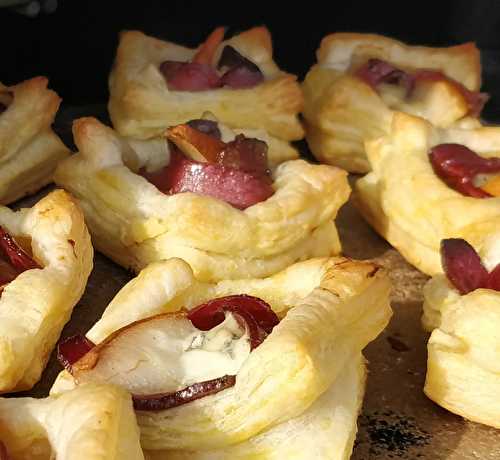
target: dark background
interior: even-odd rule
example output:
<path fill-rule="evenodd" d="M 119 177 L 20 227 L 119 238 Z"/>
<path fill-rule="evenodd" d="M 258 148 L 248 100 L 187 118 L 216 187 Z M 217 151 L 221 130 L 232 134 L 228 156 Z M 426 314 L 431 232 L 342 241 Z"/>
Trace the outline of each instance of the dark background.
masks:
<path fill-rule="evenodd" d="M 484 89 L 494 95 L 485 111 L 486 119 L 494 119 L 500 112 L 500 60 L 500 0 L 490 0 L 380 1 L 306 1 L 292 2 L 234 1 L 230 2 L 204 1 L 152 1 L 60 0 L 56 12 L 49 14 L 41 13 L 35 18 L 25 17 L 7 8 L 0 9 L 1 81 L 10 84 L 38 75 L 47 75 L 50 80 L 50 86 L 60 94 L 66 106 L 78 106 L 107 102 L 107 78 L 116 48 L 119 31 L 125 29 L 139 29 L 151 35 L 192 46 L 198 45 L 216 25 L 227 25 L 230 33 L 261 24 L 267 25 L 273 34 L 275 59 L 282 68 L 303 77 L 315 59 L 315 52 L 323 36 L 334 31 L 374 32 L 391 36 L 413 44 L 444 46 L 475 40 L 482 51 Z"/>

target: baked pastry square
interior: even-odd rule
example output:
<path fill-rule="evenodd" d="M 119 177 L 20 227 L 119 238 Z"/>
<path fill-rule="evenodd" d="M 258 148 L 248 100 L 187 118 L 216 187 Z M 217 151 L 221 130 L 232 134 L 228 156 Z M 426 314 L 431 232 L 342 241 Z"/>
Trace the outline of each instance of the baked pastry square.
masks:
<path fill-rule="evenodd" d="M 233 128 L 265 129 L 272 137 L 287 141 L 296 140 L 303 138 L 303 129 L 297 117 L 303 106 L 302 93 L 295 76 L 281 71 L 273 60 L 271 36 L 266 27 L 257 27 L 241 33 L 217 45 L 208 63 L 215 68 L 224 50 L 228 45 L 252 65 L 258 67 L 264 80 L 251 87 L 242 88 L 220 87 L 199 91 L 182 91 L 169 87 L 159 67 L 165 62 L 188 62 L 203 48 L 192 49 L 148 36 L 138 31 L 128 31 L 121 34 L 115 62 L 109 79 L 110 97 L 108 108 L 115 129 L 123 135 L 144 139 L 159 135 L 167 127 L 198 118 L 206 111 L 212 112 L 219 120 Z"/>
<path fill-rule="evenodd" d="M 436 126 L 445 127 L 458 123 L 464 126 L 476 126 L 480 123 L 475 118 L 488 96 L 478 93 L 481 82 L 480 52 L 472 43 L 446 48 L 432 48 L 420 46 L 409 46 L 396 40 L 374 34 L 335 33 L 324 37 L 317 52 L 317 62 L 309 71 L 303 84 L 305 102 L 304 113 L 306 124 L 306 136 L 310 149 L 319 161 L 342 167 L 352 172 L 365 173 L 371 169 L 364 150 L 364 141 L 386 134 L 390 127 L 393 110 L 401 111 L 427 119 Z"/>
<path fill-rule="evenodd" d="M 260 447 L 250 440 L 264 431 L 278 429 L 281 424 L 300 429 L 291 419 L 302 416 L 327 391 L 354 362 L 359 366 L 360 351 L 383 330 L 391 315 L 389 303 L 390 284 L 385 272 L 373 264 L 337 257 L 313 259 L 296 264 L 269 278 L 244 280 L 225 280 L 213 285 L 196 280 L 190 267 L 180 259 L 171 259 L 151 264 L 122 289 L 106 309 L 101 319 L 86 335 L 93 342 L 106 344 L 122 333 L 148 327 L 148 322 L 170 318 L 177 320 L 184 314 L 180 309 L 184 307 L 193 312 L 196 305 L 226 296 L 255 296 L 268 304 L 281 320 L 260 344 L 252 350 L 237 372 L 234 384 L 221 391 L 163 410 L 150 411 L 136 405 L 143 448 L 151 450 L 204 450 L 228 448 L 234 444 L 249 442 L 246 446 L 235 447 L 243 452 L 259 452 Z M 149 385 L 151 374 L 138 373 L 144 377 L 128 379 L 132 374 L 119 372 L 123 364 L 138 369 L 131 360 L 131 351 L 138 348 L 138 335 L 133 331 L 132 340 L 114 362 L 112 380 L 116 379 L 137 394 L 143 384 Z M 107 358 L 90 359 L 99 345 L 73 365 L 72 373 L 80 384 L 90 379 L 103 380 L 99 373 Z M 357 415 L 362 369 L 355 370 L 357 384 L 350 388 L 345 403 L 351 408 L 347 419 L 351 420 Z M 54 392 L 70 388 L 76 383 L 68 372 L 63 372 L 55 383 Z M 340 452 L 345 443 L 346 451 L 351 451 L 354 426 L 348 422 L 348 433 L 336 447 Z M 161 370 L 162 364 L 153 351 L 149 359 Z M 84 362 L 91 363 L 83 373 L 75 373 Z M 135 403 L 142 404 L 147 397 L 134 396 Z M 322 417 L 315 408 L 310 414 L 311 418 Z M 262 435 L 271 445 L 274 434 Z M 166 343 L 159 337 L 156 343 Z"/>
<path fill-rule="evenodd" d="M 458 254 L 462 259 L 466 256 L 467 262 L 452 261 L 458 273 L 447 275 L 435 275 L 424 288 L 423 326 L 431 335 L 427 347 L 428 351 L 427 374 L 424 390 L 427 396 L 438 404 L 450 411 L 473 421 L 500 428 L 500 408 L 498 396 L 500 392 L 500 375 L 499 360 L 500 340 L 498 334 L 500 319 L 499 305 L 500 301 L 500 234 L 498 233 L 480 246 L 476 246 L 483 262 L 472 262 L 467 254 Z M 490 272 L 486 282 L 480 282 L 481 272 Z M 448 240 L 454 243 L 458 240 Z"/>
<path fill-rule="evenodd" d="M 134 460 L 144 459 L 139 440 L 139 433 L 130 395 L 118 387 L 107 385 L 97 385 L 89 384 L 63 394 L 42 399 L 26 398 L 0 398 L 0 453 L 4 449 L 5 458 L 47 460 L 54 458 L 61 460 L 111 460 L 115 459 Z"/>
<path fill-rule="evenodd" d="M 53 348 L 58 340 L 63 327 L 70 317 L 73 308 L 83 294 L 92 266 L 93 251 L 82 213 L 71 197 L 65 191 L 57 190 L 42 199 L 33 207 L 15 212 L 6 207 L 0 207 L 0 226 L 31 253 L 38 268 L 25 270 L 7 284 L 3 285 L 0 300 L 0 392 L 9 392 L 29 389 L 38 381 Z"/>
<path fill-rule="evenodd" d="M 24 196 L 37 191 L 52 181 L 52 176 L 58 162 L 68 156 L 70 152 L 51 128 L 56 113 L 60 103 L 60 99 L 55 92 L 47 88 L 48 80 L 44 77 L 37 77 L 12 86 L 6 86 L 0 83 L 0 204 L 8 204 Z"/>
<path fill-rule="evenodd" d="M 438 129 L 423 119 L 399 112 L 394 115 L 389 134 L 366 143 L 366 150 L 372 171 L 355 184 L 355 202 L 363 215 L 376 231 L 400 252 L 407 261 L 426 274 L 432 275 L 442 272 L 439 250 L 441 240 L 447 238 L 463 238 L 478 247 L 497 231 L 500 221 L 500 198 L 491 196 L 481 198 L 464 195 L 450 186 L 437 175 L 431 161 L 430 152 L 439 145 L 455 145 L 464 146 L 476 152 L 477 159 L 500 156 L 500 128 L 484 127 L 473 129 Z"/>
<path fill-rule="evenodd" d="M 350 190 L 344 171 L 328 166 L 310 164 L 302 160 L 289 161 L 279 165 L 271 175 L 272 196 L 242 211 L 217 198 L 192 192 L 166 194 L 136 172 L 146 169 L 154 170 L 169 163 L 170 149 L 164 139 L 160 138 L 144 141 L 127 140 L 92 118 L 76 120 L 73 127 L 74 137 L 80 152 L 60 164 L 55 175 L 56 183 L 64 187 L 79 199 L 96 248 L 123 266 L 138 271 L 151 262 L 171 257 L 181 257 L 191 265 L 197 277 L 205 281 L 267 276 L 283 269 L 295 261 L 311 257 L 337 254 L 340 250 L 340 244 L 333 220 L 339 208 L 348 198 Z"/>

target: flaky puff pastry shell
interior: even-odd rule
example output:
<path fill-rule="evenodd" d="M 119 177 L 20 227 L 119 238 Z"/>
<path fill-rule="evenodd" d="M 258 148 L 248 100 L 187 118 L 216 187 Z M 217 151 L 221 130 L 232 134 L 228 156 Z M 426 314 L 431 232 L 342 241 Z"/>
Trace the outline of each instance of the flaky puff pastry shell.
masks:
<path fill-rule="evenodd" d="M 128 31 L 121 34 L 115 62 L 109 80 L 110 98 L 108 107 L 113 125 L 121 134 L 142 139 L 160 134 L 166 127 L 179 124 L 200 117 L 203 112 L 210 111 L 223 122 L 234 128 L 262 128 L 274 137 L 288 141 L 302 139 L 304 132 L 297 115 L 303 108 L 303 96 L 295 76 L 281 71 L 273 60 L 271 35 L 265 27 L 256 27 L 241 33 L 221 43 L 215 54 L 213 64 L 217 63 L 225 45 L 230 45 L 258 66 L 264 76 L 264 82 L 252 88 L 244 89 L 223 88 L 194 92 L 169 90 L 165 79 L 159 69 L 160 64 L 167 60 L 190 62 L 197 50 L 147 36 L 140 31 Z"/>
<path fill-rule="evenodd" d="M 105 311 L 100 321 L 88 332 L 87 337 L 98 344 L 116 330 L 134 321 L 161 313 L 192 307 L 216 297 L 243 293 L 259 297 L 268 302 L 276 313 L 283 318 L 279 324 L 258 348 L 254 349 L 237 374 L 235 386 L 216 394 L 165 411 L 137 413 L 143 448 L 151 450 L 202 450 L 219 449 L 243 442 L 305 413 L 337 379 L 347 364 L 358 359 L 362 349 L 384 329 L 392 313 L 389 303 L 390 283 L 385 272 L 373 264 L 338 257 L 313 259 L 296 264 L 270 278 L 243 280 L 226 280 L 213 285 L 196 280 L 190 267 L 179 258 L 151 264 L 121 290 Z M 64 371 L 56 381 L 53 392 L 62 391 L 74 385 L 72 377 Z M 248 452 L 254 452 L 251 441 L 241 449 Z M 296 430 L 306 429 L 292 423 Z M 257 444 L 255 452 L 260 452 Z"/>
<path fill-rule="evenodd" d="M 432 332 L 427 347 L 428 351 L 427 374 L 424 390 L 427 396 L 438 404 L 450 411 L 473 421 L 500 428 L 500 338 L 498 332 L 500 328 L 500 292 L 488 289 L 478 289 L 462 296 L 449 282 L 444 275 L 437 275 L 428 282 L 424 288 L 423 324 L 425 329 Z"/>
<path fill-rule="evenodd" d="M 222 449 L 202 451 L 145 451 L 147 460 L 315 460 L 346 460 L 350 458 L 357 430 L 357 417 L 362 405 L 366 378 L 366 371 L 362 355 L 347 364 L 327 391 L 322 395 L 302 414 L 253 437 L 242 443 Z"/>
<path fill-rule="evenodd" d="M 61 100 L 55 92 L 47 88 L 48 80 L 44 77 L 37 77 L 12 86 L 5 86 L 0 83 L 0 94 L 13 99 L 4 112 L 0 114 L 0 204 L 8 204 L 26 195 L 37 191 L 52 181 L 52 176 L 58 162 L 68 156 L 70 152 L 50 127 L 53 122 Z"/>
<path fill-rule="evenodd" d="M 43 399 L 25 398 L 0 398 L 0 439 L 5 445 L 12 460 L 99 460 L 144 460 L 139 441 L 139 433 L 130 395 L 116 386 L 88 384 L 62 394 Z"/>
<path fill-rule="evenodd" d="M 317 52 L 317 63 L 309 71 L 303 84 L 305 102 L 304 115 L 306 122 L 306 136 L 310 149 L 319 161 L 339 166 L 352 172 L 364 173 L 371 170 L 364 149 L 364 141 L 381 136 L 389 131 L 393 110 L 402 111 L 425 118 L 436 126 L 447 127 L 455 123 L 474 126 L 480 124 L 477 120 L 466 116 L 469 110 L 467 102 L 459 90 L 450 82 L 442 81 L 419 84 L 411 97 L 407 100 L 399 94 L 394 94 L 390 88 L 376 90 L 352 74 L 352 67 L 365 62 L 371 58 L 381 59 L 405 70 L 428 69 L 437 70 L 461 83 L 468 89 L 474 91 L 479 90 L 481 82 L 480 52 L 472 43 L 446 48 L 433 48 L 418 46 L 408 46 L 396 40 L 373 34 L 335 33 L 324 37 Z"/>
<path fill-rule="evenodd" d="M 44 268 L 28 270 L 22 273 L 5 287 L 0 298 L 0 393 L 30 389 L 38 380 L 65 324 L 69 319 L 73 308 L 82 295 L 93 264 L 93 250 L 81 210 L 66 192 L 59 190 L 51 193 L 37 203 L 34 207 L 14 212 L 5 207 L 0 207 L 0 225 L 15 238 L 30 245 L 34 259 Z"/>
<path fill-rule="evenodd" d="M 441 143 L 454 143 L 463 144 L 482 156 L 500 156 L 500 128 L 486 127 L 471 129 L 439 129 L 420 118 L 397 112 L 393 118 L 389 134 L 366 143 L 366 151 L 373 171 L 356 182 L 354 199 L 361 212 L 371 225 L 414 266 L 428 275 L 442 273 L 439 249 L 441 240 L 447 238 L 462 238 L 479 247 L 498 230 L 500 223 L 500 198 L 495 197 L 482 199 L 465 196 L 446 185 L 434 172 L 428 157 L 430 148 Z"/>
<path fill-rule="evenodd" d="M 73 128 L 75 141 L 80 152 L 59 165 L 55 175 L 56 182 L 74 194 L 83 208 L 95 247 L 121 265 L 138 271 L 151 262 L 171 257 L 182 257 L 192 266 L 197 277 L 204 280 L 211 280 L 262 277 L 278 272 L 297 260 L 318 256 L 328 256 L 340 252 L 340 243 L 333 219 L 341 205 L 347 200 L 350 190 L 344 171 L 329 166 L 313 165 L 301 160 L 288 161 L 278 166 L 273 173 L 273 186 L 276 192 L 268 199 L 241 211 L 218 199 L 193 193 L 164 194 L 144 178 L 132 172 L 169 161 L 167 142 L 160 138 L 147 141 L 127 141 L 94 119 L 87 118 L 76 121 Z"/>

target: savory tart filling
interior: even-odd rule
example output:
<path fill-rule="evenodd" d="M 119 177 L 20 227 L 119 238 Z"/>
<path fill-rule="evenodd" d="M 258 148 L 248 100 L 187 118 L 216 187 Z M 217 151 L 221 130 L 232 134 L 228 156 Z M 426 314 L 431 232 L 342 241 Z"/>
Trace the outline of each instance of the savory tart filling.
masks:
<path fill-rule="evenodd" d="M 160 71 L 164 76 L 170 90 L 181 91 L 201 91 L 223 87 L 238 89 L 251 88 L 261 83 L 264 79 L 263 74 L 257 65 L 239 53 L 234 47 L 227 45 L 223 49 L 218 63 L 214 66 L 213 64 L 216 52 L 224 37 L 225 29 L 221 27 L 215 29 L 201 46 L 190 62 L 172 61 L 165 61 L 160 64 Z"/>
<path fill-rule="evenodd" d="M 227 143 L 222 141 L 220 131 L 215 121 L 199 119 L 168 129 L 166 136 L 169 141 L 170 160 L 168 164 L 159 170 L 150 172 L 144 169 L 138 172 L 165 194 L 172 194 L 190 192 L 211 196 L 222 200 L 239 209 L 244 209 L 268 198 L 274 193 L 267 158 L 267 144 L 260 140 L 239 135 L 232 141 Z"/>
<path fill-rule="evenodd" d="M 463 145 L 457 144 L 441 144 L 432 148 L 429 153 L 429 158 L 434 171 L 448 186 L 466 196 L 478 198 L 486 198 L 494 196 L 500 196 L 500 176 L 494 175 L 496 173 L 500 173 L 500 158 L 485 158 L 477 154 L 470 149 Z"/>
<path fill-rule="evenodd" d="M 404 99 L 410 99 L 420 83 L 426 82 L 445 81 L 453 85 L 465 99 L 469 108 L 468 114 L 475 117 L 479 116 L 484 105 L 489 100 L 489 94 L 468 90 L 463 84 L 439 71 L 427 69 L 417 69 L 412 72 L 406 71 L 396 67 L 386 61 L 378 59 L 369 59 L 366 63 L 358 68 L 354 73 L 358 77 L 380 93 L 381 97 L 394 95 L 394 88 L 397 93 L 397 96 Z"/>
<path fill-rule="evenodd" d="M 0 225 L 0 294 L 8 283 L 14 280 L 18 275 L 27 270 L 42 267 L 3 229 Z"/>
<path fill-rule="evenodd" d="M 258 298 L 245 295 L 236 295 L 215 299 L 188 311 L 162 314 L 135 322 L 120 329 L 97 346 L 84 337 L 75 336 L 59 344 L 58 354 L 59 360 L 71 373 L 77 383 L 92 382 L 117 384 L 133 394 L 134 407 L 139 410 L 161 410 L 180 405 L 223 390 L 235 384 L 236 376 L 253 349 L 261 344 L 279 321 L 276 315 L 267 303 Z"/>
<path fill-rule="evenodd" d="M 441 253 L 443 269 L 448 279 L 457 290 L 463 295 L 467 294 L 477 289 L 483 288 L 500 291 L 500 263 L 492 270 L 488 272 L 474 248 L 465 240 L 452 238 L 454 239 L 446 239 L 441 242 Z"/>

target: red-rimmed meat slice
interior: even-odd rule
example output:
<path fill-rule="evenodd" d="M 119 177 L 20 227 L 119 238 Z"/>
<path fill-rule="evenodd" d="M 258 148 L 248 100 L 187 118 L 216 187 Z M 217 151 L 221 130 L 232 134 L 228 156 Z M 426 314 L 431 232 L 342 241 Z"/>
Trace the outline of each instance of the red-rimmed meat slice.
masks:
<path fill-rule="evenodd" d="M 267 177 L 259 177 L 241 170 L 218 164 L 202 163 L 188 159 L 173 148 L 171 155 L 171 159 L 167 168 L 160 174 L 145 176 L 161 190 L 167 193 L 173 194 L 185 192 L 191 192 L 209 196 L 222 200 L 239 209 L 245 209 L 268 198 L 275 192 Z"/>
<path fill-rule="evenodd" d="M 135 322 L 117 331 L 102 343 L 90 349 L 68 368 L 78 383 L 95 382 L 116 384 L 128 390 L 133 396 L 135 408 L 141 410 L 161 410 L 180 405 L 230 387 L 235 384 L 236 376 L 252 349 L 260 345 L 267 335 L 261 324 L 270 330 L 277 319 L 270 319 L 273 313 L 263 300 L 247 296 L 231 296 L 225 299 L 215 299 L 219 304 L 217 324 L 205 331 L 196 327 L 185 312 L 163 314 Z M 77 349 L 62 357 L 65 362 L 71 362 L 79 352 L 80 340 L 77 344 Z M 202 312 L 198 306 L 196 315 L 210 316 L 209 312 Z M 201 307 L 206 309 L 210 302 Z M 210 312 L 216 311 L 209 305 Z"/>
<path fill-rule="evenodd" d="M 473 247 L 466 241 L 462 239 L 453 238 L 441 240 L 441 251 L 442 265 L 445 273 L 448 279 L 459 292 L 463 295 L 478 289 L 487 287 L 489 275 L 479 256 Z"/>
<path fill-rule="evenodd" d="M 450 187 L 466 196 L 478 198 L 487 198 L 492 196 L 489 193 L 474 185 L 473 180 L 477 174 L 484 174 L 500 172 L 500 158 L 483 158 L 465 146 L 458 144 L 441 144 L 432 148 L 429 154 L 430 161 L 435 173 L 439 177 Z"/>
<path fill-rule="evenodd" d="M 225 70 L 225 71 L 221 78 L 221 82 L 223 86 L 228 86 L 235 89 L 239 89 L 250 88 L 259 84 L 265 79 L 261 71 L 257 65 L 239 53 L 236 49 L 229 45 L 226 45 L 223 50 L 217 68 Z"/>
<path fill-rule="evenodd" d="M 500 264 L 498 264 L 489 274 L 488 278 L 487 285 L 488 288 L 493 290 L 500 291 Z"/>
<path fill-rule="evenodd" d="M 91 350 L 95 347 L 94 343 L 82 335 L 76 335 L 67 338 L 58 344 L 57 355 L 58 360 L 65 368 L 67 370 L 71 372 L 72 365 L 82 358 Z"/>
<path fill-rule="evenodd" d="M 400 85 L 406 88 L 407 95 L 409 95 L 413 89 L 415 82 L 415 78 L 410 74 L 400 69 L 385 61 L 378 59 L 369 59 L 364 65 L 357 70 L 355 75 L 373 88 L 376 89 L 378 85 L 383 83 L 388 84 Z"/>
<path fill-rule="evenodd" d="M 222 165 L 251 173 L 257 176 L 269 175 L 267 154 L 268 148 L 266 143 L 260 140 L 253 138 L 247 138 L 242 134 L 238 134 L 234 140 L 226 144 L 225 148 L 217 155 L 217 162 Z"/>
<path fill-rule="evenodd" d="M 194 62 L 185 63 L 173 61 L 165 61 L 160 66 L 160 72 L 164 75 L 168 85 L 171 90 L 182 91 L 202 91 L 217 88 L 221 86 L 220 78 L 216 71 L 208 64 L 202 64 Z"/>

